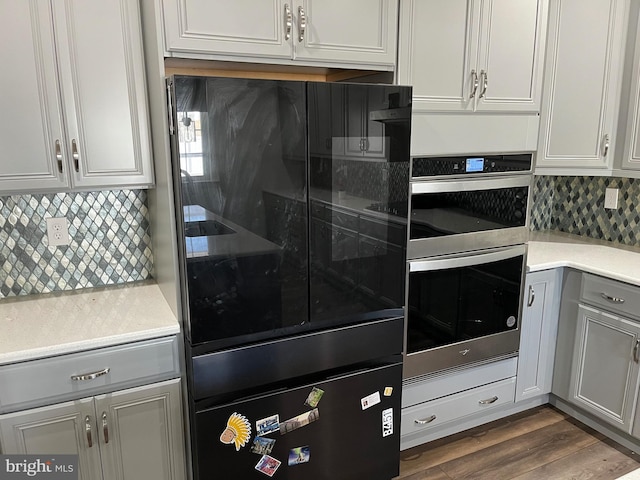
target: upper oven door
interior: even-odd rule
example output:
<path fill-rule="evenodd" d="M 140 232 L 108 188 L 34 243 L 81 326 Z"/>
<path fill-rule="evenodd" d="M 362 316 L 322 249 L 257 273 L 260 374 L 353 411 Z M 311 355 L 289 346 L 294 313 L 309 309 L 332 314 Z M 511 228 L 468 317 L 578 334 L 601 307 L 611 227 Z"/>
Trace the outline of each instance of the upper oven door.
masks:
<path fill-rule="evenodd" d="M 525 243 L 528 238 L 528 203 L 531 180 L 530 175 L 515 175 L 501 177 L 415 182 L 411 183 L 408 259 L 413 259 Z"/>

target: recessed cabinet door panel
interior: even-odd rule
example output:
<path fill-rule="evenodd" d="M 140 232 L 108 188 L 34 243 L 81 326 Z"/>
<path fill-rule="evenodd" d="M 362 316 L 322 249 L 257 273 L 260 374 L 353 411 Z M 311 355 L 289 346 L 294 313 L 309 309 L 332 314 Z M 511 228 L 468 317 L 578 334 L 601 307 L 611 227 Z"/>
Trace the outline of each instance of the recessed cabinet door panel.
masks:
<path fill-rule="evenodd" d="M 574 402 L 600 418 L 628 432 L 631 426 L 631 420 L 638 383 L 638 367 L 640 324 L 611 315 L 580 305 L 572 372 L 571 398 Z"/>
<path fill-rule="evenodd" d="M 102 472 L 100 464 L 100 454 L 97 435 L 95 427 L 95 417 L 93 405 L 93 397 L 84 399 L 0 416 L 0 444 L 2 444 L 4 454 L 33 454 L 50 455 L 75 454 L 79 455 L 79 480 L 102 480 Z"/>
<path fill-rule="evenodd" d="M 473 95 L 475 77 L 471 72 L 475 68 L 480 14 L 480 2 L 467 0 L 427 1 L 407 0 L 402 2 L 402 8 L 400 22 L 400 38 L 398 68 L 398 84 L 413 85 L 413 110 L 418 111 L 436 111 L 473 110 Z"/>
<path fill-rule="evenodd" d="M 320 60 L 361 64 L 395 65 L 396 56 L 397 10 L 398 2 L 391 0 L 297 0 L 294 13 L 296 28 L 294 39 L 295 58 L 305 60 Z M 301 28 L 303 14 L 306 25 L 303 36 Z"/>
<path fill-rule="evenodd" d="M 59 50 L 59 70 L 63 94 L 68 135 L 67 147 L 72 157 L 73 182 L 75 186 L 148 185 L 152 183 L 148 121 L 138 8 L 137 3 L 120 0 L 105 2 L 87 2 L 80 0 L 72 0 L 64 2 L 54 2 L 56 33 Z"/>
<path fill-rule="evenodd" d="M 3 67 L 3 73 L 0 77 L 0 144 L 0 191 L 35 191 L 48 188 L 61 188 L 66 186 L 66 172 L 60 174 L 56 154 L 56 142 L 59 146 L 59 156 L 61 160 L 65 157 L 60 101 L 56 77 L 55 50 L 50 6 L 48 2 L 17 0 L 5 0 L 0 3 L 0 18 L 6 19 L 0 32 L 0 63 Z"/>
<path fill-rule="evenodd" d="M 545 95 L 542 108 L 537 167 L 588 168 L 606 168 L 611 166 L 614 147 L 614 131 L 617 119 L 623 54 L 627 11 L 626 3 L 620 0 L 559 0 L 550 4 L 549 31 L 546 60 L 544 89 Z"/>
<path fill-rule="evenodd" d="M 541 45 L 542 27 L 546 20 L 546 7 L 539 17 L 538 12 L 547 4 L 542 0 L 490 0 L 484 8 L 478 65 L 480 72 L 480 88 L 477 110 L 513 110 L 538 112 L 540 107 L 541 77 L 538 73 L 542 67 L 542 54 L 538 51 Z"/>
<path fill-rule="evenodd" d="M 292 0 L 235 0 L 231 2 L 219 0 L 163 0 L 166 49 L 170 52 L 188 52 L 206 54 L 264 56 L 290 59 L 292 54 L 291 40 L 296 33 L 293 24 L 294 6 Z M 291 28 L 290 39 L 286 39 L 286 20 L 287 6 L 291 14 Z"/>
<path fill-rule="evenodd" d="M 95 397 L 98 430 L 97 434 L 100 444 L 105 479 L 115 480 L 136 479 L 171 480 L 180 480 L 184 479 L 183 448 L 183 430 L 181 409 L 180 380 L 176 379 L 166 382 L 117 392 Z"/>

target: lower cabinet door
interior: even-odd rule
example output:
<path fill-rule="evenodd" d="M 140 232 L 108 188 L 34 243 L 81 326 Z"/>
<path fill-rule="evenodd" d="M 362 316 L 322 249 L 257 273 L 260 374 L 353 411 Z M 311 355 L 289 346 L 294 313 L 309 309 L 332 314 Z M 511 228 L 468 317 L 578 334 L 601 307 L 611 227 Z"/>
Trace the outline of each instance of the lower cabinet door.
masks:
<path fill-rule="evenodd" d="M 75 401 L 3 415 L 0 416 L 0 450 L 5 454 L 29 454 L 50 455 L 75 454 L 79 456 L 78 460 L 79 480 L 102 480 L 100 452 L 95 424 L 95 415 L 92 397 Z"/>
<path fill-rule="evenodd" d="M 578 320 L 571 379 L 570 397 L 574 403 L 592 414 L 625 431 L 630 432 L 634 404 L 638 387 L 640 352 L 640 323 L 635 322 L 580 305 L 578 311 Z"/>
<path fill-rule="evenodd" d="M 507 379 L 482 386 L 403 409 L 401 423 L 401 435 L 403 436 L 417 433 L 426 429 L 440 426 L 449 422 L 499 406 L 514 403 L 516 377 Z"/>
<path fill-rule="evenodd" d="M 127 479 L 146 480 L 181 480 L 185 478 L 183 428 L 181 408 L 180 379 L 176 379 L 141 387 L 125 390 L 95 397 L 95 406 L 98 425 L 98 434 L 105 480 L 123 480 Z"/>

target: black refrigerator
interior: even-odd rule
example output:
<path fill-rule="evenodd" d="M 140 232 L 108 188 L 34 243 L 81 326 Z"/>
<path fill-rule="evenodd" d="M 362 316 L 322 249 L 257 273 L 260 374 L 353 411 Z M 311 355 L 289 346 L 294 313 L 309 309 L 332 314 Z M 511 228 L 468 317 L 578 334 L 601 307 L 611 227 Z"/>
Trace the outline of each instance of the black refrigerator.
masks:
<path fill-rule="evenodd" d="M 409 87 L 352 83 L 320 83 L 208 77 L 174 76 L 169 81 L 172 107 L 170 126 L 183 310 L 193 470 L 195 479 L 220 478 L 346 479 L 388 480 L 398 474 L 407 227 L 411 91 Z"/>

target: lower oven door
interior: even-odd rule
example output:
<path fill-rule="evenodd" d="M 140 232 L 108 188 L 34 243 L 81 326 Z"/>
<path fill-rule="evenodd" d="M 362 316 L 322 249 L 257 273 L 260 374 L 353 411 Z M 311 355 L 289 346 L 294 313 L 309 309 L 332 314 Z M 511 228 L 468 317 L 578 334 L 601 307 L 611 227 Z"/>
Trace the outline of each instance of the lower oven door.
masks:
<path fill-rule="evenodd" d="M 519 343 L 519 324 L 526 256 L 526 245 L 518 245 L 513 247 L 409 261 L 405 346 L 404 379 L 518 352 Z"/>

